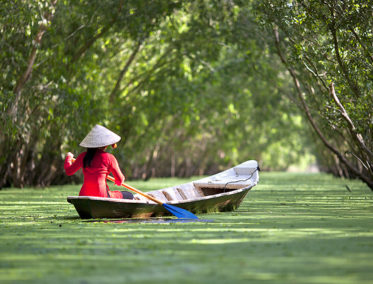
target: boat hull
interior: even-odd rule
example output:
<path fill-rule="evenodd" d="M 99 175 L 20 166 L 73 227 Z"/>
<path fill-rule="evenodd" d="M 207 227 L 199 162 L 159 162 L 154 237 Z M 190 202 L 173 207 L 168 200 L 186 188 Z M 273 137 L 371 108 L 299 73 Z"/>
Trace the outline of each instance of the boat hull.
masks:
<path fill-rule="evenodd" d="M 162 206 L 154 203 L 141 202 L 129 200 L 117 200 L 110 198 L 78 197 L 68 197 L 67 201 L 75 206 L 75 208 L 82 219 L 99 218 L 146 218 L 173 215 Z M 187 210 L 196 214 L 203 213 L 232 211 L 238 208 L 250 189 L 240 190 L 225 195 L 220 193 L 217 197 L 211 196 L 197 200 L 181 202 L 178 203 L 170 202 L 170 204 Z"/>

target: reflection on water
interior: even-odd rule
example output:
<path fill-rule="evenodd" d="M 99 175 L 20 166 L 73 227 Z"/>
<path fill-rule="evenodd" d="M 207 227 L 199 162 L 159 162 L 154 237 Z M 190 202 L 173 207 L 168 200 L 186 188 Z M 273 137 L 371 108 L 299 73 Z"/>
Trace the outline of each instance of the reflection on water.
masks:
<path fill-rule="evenodd" d="M 126 219 L 101 219 L 85 220 L 82 222 L 86 222 L 91 223 L 91 222 L 112 223 L 157 223 L 161 224 L 166 223 L 194 223 L 198 222 L 207 223 L 213 222 L 213 220 L 201 219 L 185 219 L 181 218 L 177 219 L 173 218 L 150 218 L 146 219 L 142 218 L 130 218 Z"/>

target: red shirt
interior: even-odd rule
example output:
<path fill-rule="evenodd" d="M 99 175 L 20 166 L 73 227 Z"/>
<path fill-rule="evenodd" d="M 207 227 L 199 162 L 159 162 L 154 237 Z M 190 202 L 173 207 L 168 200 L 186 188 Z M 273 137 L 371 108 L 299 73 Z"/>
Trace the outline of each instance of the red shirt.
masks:
<path fill-rule="evenodd" d="M 65 171 L 68 176 L 72 175 L 76 172 L 81 168 L 82 168 L 84 176 L 84 182 L 79 195 L 82 196 L 110 197 L 113 198 L 122 198 L 122 193 L 119 191 L 109 191 L 106 181 L 106 177 L 111 173 L 112 173 L 115 179 L 115 184 L 119 185 L 123 182 L 125 178 L 120 169 L 116 159 L 111 153 L 107 153 L 100 149 L 98 149 L 95 154 L 90 167 L 83 168 L 83 160 L 87 152 L 82 153 L 77 157 L 75 162 L 72 161 L 73 158 L 70 156 L 66 156 L 64 166 Z"/>

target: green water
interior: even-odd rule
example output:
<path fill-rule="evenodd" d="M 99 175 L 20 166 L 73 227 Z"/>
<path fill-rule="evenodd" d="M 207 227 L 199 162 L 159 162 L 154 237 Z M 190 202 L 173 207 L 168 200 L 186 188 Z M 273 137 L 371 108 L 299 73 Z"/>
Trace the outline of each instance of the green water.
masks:
<path fill-rule="evenodd" d="M 321 174 L 261 173 L 260 182 L 248 195 L 239 209 L 234 212 L 199 215 L 205 222 L 129 222 L 93 222 L 80 220 L 73 206 L 66 202 L 66 196 L 79 194 L 79 186 L 54 187 L 45 189 L 16 189 L 0 191 L 0 283 L 198 283 L 373 283 L 373 195 L 365 185 L 357 181 L 348 181 Z M 165 187 L 186 181 L 174 179 L 156 179 L 149 182 L 129 182 L 134 186 L 145 191 Z M 347 184 L 351 192 L 346 189 Z"/>

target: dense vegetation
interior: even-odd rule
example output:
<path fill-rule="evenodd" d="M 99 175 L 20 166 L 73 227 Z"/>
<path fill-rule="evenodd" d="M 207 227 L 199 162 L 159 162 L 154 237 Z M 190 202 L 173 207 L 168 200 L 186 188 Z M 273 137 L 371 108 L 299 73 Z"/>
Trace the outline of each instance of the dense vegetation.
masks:
<path fill-rule="evenodd" d="M 261 283 L 371 283 L 373 254 L 372 194 L 367 186 L 361 182 L 338 179 L 326 174 L 315 174 L 263 173 L 259 185 L 253 188 L 237 211 L 216 214 L 198 215 L 200 219 L 213 222 L 182 223 L 165 220 L 149 220 L 144 223 L 128 220 L 113 222 L 106 220 L 83 221 L 79 219 L 74 207 L 66 202 L 66 195 L 77 195 L 80 186 L 62 186 L 43 189 L 7 189 L 0 191 L 0 210 L 2 214 L 0 221 L 0 282 L 7 283 L 101 283 Z M 136 187 L 145 190 L 156 189 L 183 182 L 176 179 L 152 179 L 147 182 L 131 182 Z M 346 190 L 346 184 L 351 191 Z"/>
<path fill-rule="evenodd" d="M 152 176 L 189 176 L 195 174 L 206 174 L 248 159 L 257 159 L 263 168 L 282 170 L 312 153 L 324 170 L 343 176 L 358 177 L 372 187 L 372 44 L 372 22 L 370 1 L 343 1 L 343 5 L 335 1 L 201 1 L 125 1 L 121 0 L 57 1 L 32 0 L 28 1 L 3 1 L 0 6 L 0 64 L 2 71 L 0 78 L 0 187 L 13 186 L 61 184 L 70 181 L 64 174 L 62 167 L 64 153 L 68 151 L 79 153 L 78 144 L 95 123 L 103 124 L 124 137 L 115 154 L 128 177 L 147 179 Z M 309 129 L 303 118 L 310 120 L 313 130 Z"/>
<path fill-rule="evenodd" d="M 373 189 L 373 75 L 373 41 L 373 1 L 298 1 L 294 2 L 281 0 L 277 1 L 258 1 L 262 23 L 272 30 L 274 36 L 273 45 L 292 78 L 296 87 L 295 99 L 305 114 L 316 134 L 322 148 L 317 151 L 322 164 L 341 176 L 349 176 L 358 177 L 369 185 Z M 334 155 L 324 153 L 329 150 Z"/>

